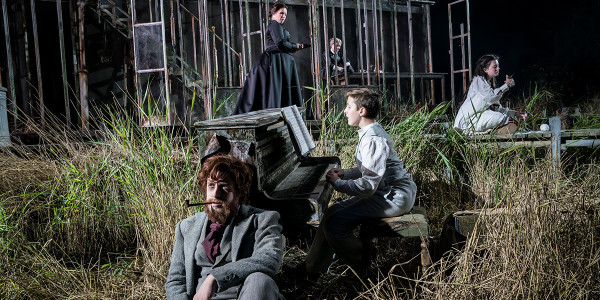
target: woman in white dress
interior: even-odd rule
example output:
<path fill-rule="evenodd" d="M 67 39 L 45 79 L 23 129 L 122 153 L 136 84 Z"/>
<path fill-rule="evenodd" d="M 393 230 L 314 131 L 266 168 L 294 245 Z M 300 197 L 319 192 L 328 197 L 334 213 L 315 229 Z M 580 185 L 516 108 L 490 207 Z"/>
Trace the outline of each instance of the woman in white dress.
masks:
<path fill-rule="evenodd" d="M 466 134 L 481 133 L 485 133 L 494 130 L 500 134 L 514 133 L 518 127 L 515 123 L 515 119 L 525 119 L 527 114 L 523 112 L 517 112 L 504 107 L 500 104 L 500 100 L 503 94 L 511 87 L 515 85 L 514 80 L 507 75 L 503 85 L 496 89 L 495 79 L 499 74 L 500 69 L 497 55 L 488 54 L 479 58 L 476 64 L 475 73 L 462 104 L 458 112 L 453 126 Z"/>

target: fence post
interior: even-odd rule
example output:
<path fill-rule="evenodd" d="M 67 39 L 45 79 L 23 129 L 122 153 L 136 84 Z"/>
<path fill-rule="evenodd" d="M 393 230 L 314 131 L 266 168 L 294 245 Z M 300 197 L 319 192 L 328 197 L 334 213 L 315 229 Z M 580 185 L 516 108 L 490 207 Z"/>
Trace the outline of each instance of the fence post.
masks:
<path fill-rule="evenodd" d="M 10 146 L 10 136 L 8 124 L 7 104 L 7 100 L 6 95 L 7 89 L 3 87 L 0 87 L 0 147 Z"/>
<path fill-rule="evenodd" d="M 552 148 L 553 167 L 555 172 L 557 172 L 560 166 L 561 154 L 561 121 L 560 117 L 551 117 L 549 120 L 549 125 L 552 133 L 551 150 Z"/>

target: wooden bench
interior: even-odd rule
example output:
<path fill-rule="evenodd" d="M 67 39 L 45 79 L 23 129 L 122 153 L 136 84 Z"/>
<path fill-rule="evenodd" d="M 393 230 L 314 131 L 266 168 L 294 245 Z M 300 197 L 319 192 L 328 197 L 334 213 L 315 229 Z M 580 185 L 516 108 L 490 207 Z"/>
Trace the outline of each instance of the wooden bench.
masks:
<path fill-rule="evenodd" d="M 424 269 L 431 265 L 431 258 L 429 250 L 429 243 L 428 239 L 429 233 L 429 227 L 425 207 L 414 206 L 412 210 L 408 213 L 397 217 L 385 218 L 371 222 L 361 224 L 360 238 L 368 254 L 374 251 L 371 249 L 372 239 L 379 237 L 392 237 L 421 238 L 421 264 Z"/>

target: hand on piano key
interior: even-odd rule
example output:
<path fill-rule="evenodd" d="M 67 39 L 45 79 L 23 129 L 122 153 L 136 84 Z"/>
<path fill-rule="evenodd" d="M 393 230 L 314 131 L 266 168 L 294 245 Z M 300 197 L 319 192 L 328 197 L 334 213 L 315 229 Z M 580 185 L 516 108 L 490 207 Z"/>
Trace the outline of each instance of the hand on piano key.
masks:
<path fill-rule="evenodd" d="M 326 176 L 326 180 L 331 184 L 332 184 L 340 178 L 344 176 L 344 169 L 334 168 L 327 172 Z"/>

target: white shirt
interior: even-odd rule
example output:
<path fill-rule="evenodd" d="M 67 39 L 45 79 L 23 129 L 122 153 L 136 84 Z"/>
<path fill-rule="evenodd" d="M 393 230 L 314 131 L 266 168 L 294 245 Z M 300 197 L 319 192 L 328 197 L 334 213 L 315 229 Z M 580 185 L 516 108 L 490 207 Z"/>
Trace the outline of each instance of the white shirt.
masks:
<path fill-rule="evenodd" d="M 356 150 L 355 158 L 357 167 L 352 169 L 344 169 L 344 179 L 340 179 L 334 182 L 333 186 L 335 190 L 351 195 L 356 196 L 368 197 L 376 193 L 384 197 L 392 191 L 396 181 L 408 177 L 412 176 L 404 170 L 404 163 L 400 161 L 394 148 L 392 139 L 385 131 L 379 123 L 375 122 L 362 128 L 358 131 L 359 137 L 359 141 Z"/>

